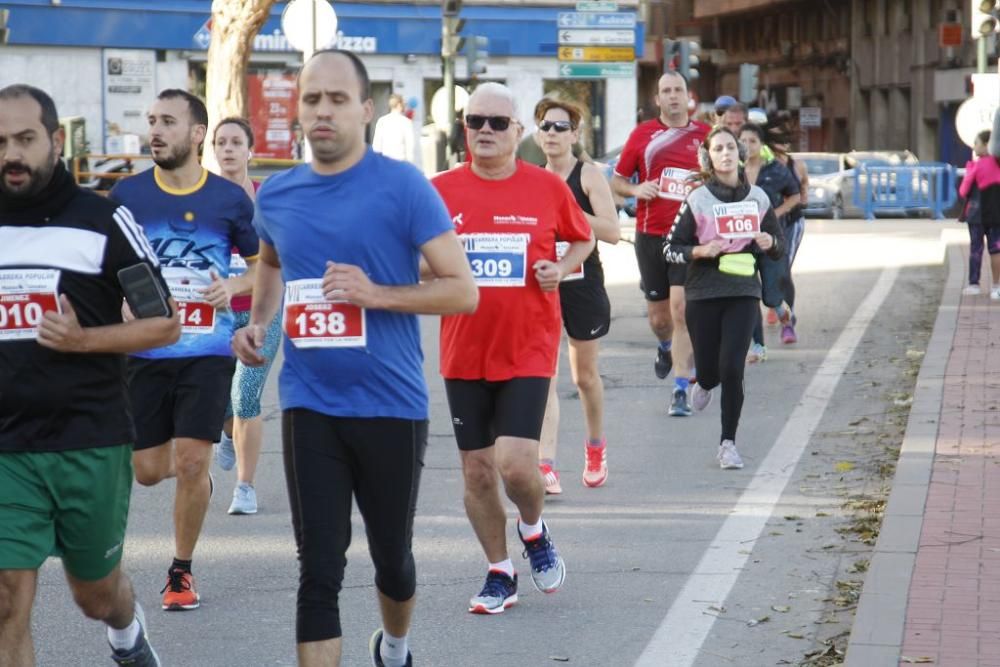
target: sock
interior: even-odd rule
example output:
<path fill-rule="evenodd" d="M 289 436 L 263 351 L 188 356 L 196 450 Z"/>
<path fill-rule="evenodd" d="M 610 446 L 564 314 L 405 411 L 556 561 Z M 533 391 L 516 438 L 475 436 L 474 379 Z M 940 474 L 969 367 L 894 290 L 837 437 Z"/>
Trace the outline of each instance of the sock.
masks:
<path fill-rule="evenodd" d="M 672 348 L 672 341 L 660 341 L 659 345 L 659 349 L 665 352 L 670 352 Z"/>
<path fill-rule="evenodd" d="M 138 619 L 138 615 L 134 614 L 132 621 L 126 628 L 118 629 L 108 626 L 107 633 L 109 642 L 115 651 L 129 651 L 134 647 L 139 636 L 141 629 Z"/>
<path fill-rule="evenodd" d="M 405 667 L 408 650 L 408 640 L 407 636 L 399 637 L 395 637 L 383 630 L 380 652 L 382 661 L 386 667 Z"/>
<path fill-rule="evenodd" d="M 508 558 L 503 561 L 495 563 L 489 563 L 489 570 L 493 570 L 502 572 L 513 578 L 515 571 L 511 559 Z"/>
<path fill-rule="evenodd" d="M 775 314 L 779 320 L 783 319 L 785 308 L 783 303 L 778 306 L 774 308 Z"/>
<path fill-rule="evenodd" d="M 685 377 L 675 377 L 675 390 L 687 391 L 690 384 L 689 378 Z"/>
<path fill-rule="evenodd" d="M 543 523 L 540 516 L 536 524 L 528 524 L 522 519 L 520 518 L 518 530 L 522 538 L 528 540 L 533 539 L 541 535 L 543 531 Z"/>
<path fill-rule="evenodd" d="M 182 560 L 175 557 L 171 566 L 170 570 L 178 569 L 190 574 L 192 571 L 191 567 L 193 562 L 190 560 Z"/>
<path fill-rule="evenodd" d="M 606 443 L 606 439 L 602 437 L 598 439 L 589 438 L 586 446 L 595 447 L 603 447 Z"/>

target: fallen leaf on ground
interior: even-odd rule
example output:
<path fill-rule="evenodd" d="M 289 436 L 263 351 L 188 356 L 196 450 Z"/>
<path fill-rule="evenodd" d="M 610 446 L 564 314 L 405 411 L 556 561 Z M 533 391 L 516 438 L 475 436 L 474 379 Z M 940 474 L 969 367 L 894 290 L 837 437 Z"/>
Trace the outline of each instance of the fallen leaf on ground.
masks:
<path fill-rule="evenodd" d="M 746 624 L 750 627 L 753 627 L 762 623 L 768 622 L 770 619 L 770 617 L 766 615 L 757 619 L 752 619 L 748 620 Z"/>
<path fill-rule="evenodd" d="M 552 655 L 554 656 L 550 656 L 550 659 L 554 661 L 563 662 L 569 662 L 570 658 L 566 656 L 558 656 Z"/>
<path fill-rule="evenodd" d="M 919 657 L 912 657 L 903 655 L 900 659 L 901 662 L 911 664 L 925 664 L 934 663 L 934 659 L 930 657 L 923 656 Z"/>
<path fill-rule="evenodd" d="M 771 608 L 774 611 L 782 613 L 786 613 L 790 611 L 791 608 L 789 606 L 781 605 L 772 605 Z"/>
<path fill-rule="evenodd" d="M 855 463 L 848 461 L 840 461 L 835 464 L 835 470 L 840 473 L 849 472 L 855 468 Z"/>

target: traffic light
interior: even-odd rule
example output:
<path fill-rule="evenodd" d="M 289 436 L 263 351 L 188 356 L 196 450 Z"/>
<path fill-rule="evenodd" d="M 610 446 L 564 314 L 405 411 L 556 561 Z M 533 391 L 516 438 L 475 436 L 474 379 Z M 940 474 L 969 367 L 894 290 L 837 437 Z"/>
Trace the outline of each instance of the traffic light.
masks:
<path fill-rule="evenodd" d="M 442 31 L 441 54 L 443 58 L 452 58 L 462 51 L 466 40 L 458 34 L 464 29 L 466 21 L 456 16 L 449 16 L 445 15 L 442 19 Z"/>
<path fill-rule="evenodd" d="M 668 38 L 663 38 L 663 54 L 664 72 L 673 71 L 677 70 L 677 57 L 679 53 L 680 45 L 679 41 Z"/>
<path fill-rule="evenodd" d="M 971 34 L 973 39 L 978 39 L 998 31 L 998 26 L 1000 26 L 1000 0 L 971 0 L 972 4 L 971 14 Z"/>
<path fill-rule="evenodd" d="M 701 49 L 699 42 L 684 40 L 680 40 L 678 47 L 678 71 L 689 81 L 696 80 L 700 75 L 699 69 L 700 61 L 699 54 Z"/>
<path fill-rule="evenodd" d="M 8 26 L 9 14 L 9 9 L 0 9 L 0 45 L 7 43 L 9 38 L 9 30 Z"/>
<path fill-rule="evenodd" d="M 465 41 L 468 76 L 471 80 L 486 73 L 487 67 L 486 59 L 488 58 L 489 39 L 484 36 L 469 36 Z"/>
<path fill-rule="evenodd" d="M 741 63 L 739 73 L 739 100 L 744 103 L 749 103 L 756 100 L 759 86 L 759 74 L 760 66 L 755 64 L 747 63 Z"/>

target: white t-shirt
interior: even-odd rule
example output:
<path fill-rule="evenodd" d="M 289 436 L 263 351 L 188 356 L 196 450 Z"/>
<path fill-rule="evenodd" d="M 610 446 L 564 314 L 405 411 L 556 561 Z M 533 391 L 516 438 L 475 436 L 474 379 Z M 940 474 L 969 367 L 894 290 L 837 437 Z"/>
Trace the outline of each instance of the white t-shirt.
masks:
<path fill-rule="evenodd" d="M 414 147 L 414 130 L 412 121 L 400 112 L 390 112 L 377 120 L 372 143 L 373 150 L 386 156 L 397 160 L 413 162 L 415 154 Z"/>

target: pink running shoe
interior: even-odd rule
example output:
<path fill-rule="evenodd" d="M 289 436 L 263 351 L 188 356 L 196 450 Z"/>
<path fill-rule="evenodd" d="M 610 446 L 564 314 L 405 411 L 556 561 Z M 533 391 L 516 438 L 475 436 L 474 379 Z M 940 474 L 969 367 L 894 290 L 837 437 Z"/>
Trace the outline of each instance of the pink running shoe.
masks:
<path fill-rule="evenodd" d="M 542 476 L 545 487 L 545 493 L 548 495 L 557 495 L 563 493 L 559 479 L 559 474 L 549 464 L 541 463 L 539 469 Z"/>
<path fill-rule="evenodd" d="M 585 468 L 582 478 L 583 484 L 588 487 L 593 488 L 602 486 L 606 481 L 608 474 L 608 470 L 606 452 L 606 440 L 602 439 L 601 445 L 597 446 L 593 446 L 589 444 L 585 444 Z"/>

